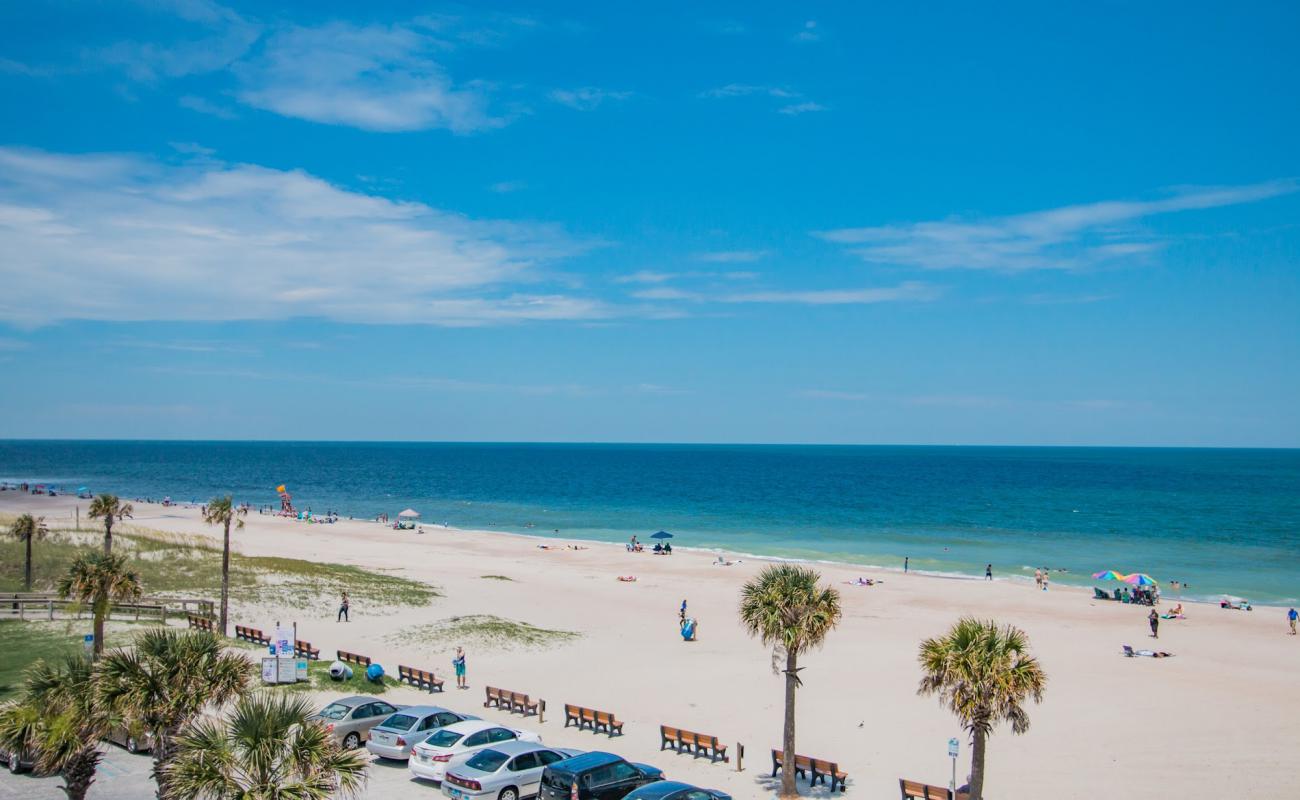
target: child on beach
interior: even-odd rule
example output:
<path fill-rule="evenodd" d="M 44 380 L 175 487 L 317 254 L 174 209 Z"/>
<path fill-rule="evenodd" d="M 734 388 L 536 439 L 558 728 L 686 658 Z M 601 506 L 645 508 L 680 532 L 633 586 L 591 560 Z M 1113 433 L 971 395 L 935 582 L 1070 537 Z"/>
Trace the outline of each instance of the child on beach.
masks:
<path fill-rule="evenodd" d="M 458 689 L 467 689 L 466 664 L 466 658 L 462 647 L 457 646 L 453 660 L 453 665 Z"/>

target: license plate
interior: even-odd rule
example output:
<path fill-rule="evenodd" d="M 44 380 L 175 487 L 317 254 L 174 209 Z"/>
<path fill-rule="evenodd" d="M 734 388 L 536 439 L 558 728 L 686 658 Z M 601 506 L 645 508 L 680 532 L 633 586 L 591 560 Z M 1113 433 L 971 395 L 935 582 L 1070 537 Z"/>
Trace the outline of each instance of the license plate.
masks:
<path fill-rule="evenodd" d="M 449 793 L 451 797 L 458 800 L 462 798 L 466 798 L 467 796 L 459 790 L 454 788 L 449 790 Z"/>
<path fill-rule="evenodd" d="M 386 744 L 390 743 L 392 739 L 392 735 L 385 733 L 379 733 L 372 737 L 381 743 Z"/>

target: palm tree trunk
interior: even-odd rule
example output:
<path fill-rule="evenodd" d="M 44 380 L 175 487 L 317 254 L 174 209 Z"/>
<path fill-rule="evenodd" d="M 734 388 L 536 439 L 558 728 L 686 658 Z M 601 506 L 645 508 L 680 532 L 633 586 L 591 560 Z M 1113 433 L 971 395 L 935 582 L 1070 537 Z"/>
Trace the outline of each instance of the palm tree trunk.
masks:
<path fill-rule="evenodd" d="M 161 728 L 156 730 L 153 745 L 154 763 L 152 773 L 156 786 L 158 800 L 167 800 L 171 797 L 166 772 L 166 767 L 172 756 L 173 744 L 173 736 L 177 731 L 170 728 Z"/>
<path fill-rule="evenodd" d="M 985 750 L 987 733 L 978 728 L 974 731 L 973 738 L 971 772 L 969 784 L 969 800 L 982 800 L 985 765 Z"/>
<path fill-rule="evenodd" d="M 783 757 L 780 798 L 797 797 L 795 769 L 796 765 L 795 732 L 795 705 L 797 682 L 797 655 L 793 652 L 787 652 L 785 695 L 785 706 L 783 744 Z"/>
<path fill-rule="evenodd" d="M 106 598 L 96 598 L 93 602 L 93 656 L 96 660 L 102 655 L 104 644 L 105 619 L 108 609 L 108 602 Z"/>
<path fill-rule="evenodd" d="M 65 793 L 69 800 L 84 800 L 90 787 L 93 783 L 97 765 L 101 757 L 96 747 L 92 746 L 72 760 L 61 772 L 66 785 L 60 787 Z"/>
<path fill-rule="evenodd" d="M 30 532 L 26 538 L 25 582 L 25 591 L 30 593 L 32 589 L 32 536 Z"/>
<path fill-rule="evenodd" d="M 222 564 L 222 576 L 220 606 L 220 628 L 222 636 L 228 635 L 227 629 L 228 613 L 229 564 L 230 560 L 230 518 L 226 517 L 224 524 L 224 540 Z"/>
<path fill-rule="evenodd" d="M 111 555 L 112 545 L 112 525 L 113 523 L 111 515 L 105 515 L 105 528 L 104 549 L 105 555 Z"/>

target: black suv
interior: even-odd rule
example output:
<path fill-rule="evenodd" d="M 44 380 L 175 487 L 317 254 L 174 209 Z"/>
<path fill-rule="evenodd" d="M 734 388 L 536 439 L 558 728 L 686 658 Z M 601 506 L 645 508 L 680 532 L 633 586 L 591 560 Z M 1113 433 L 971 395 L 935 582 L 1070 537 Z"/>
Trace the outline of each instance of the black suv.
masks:
<path fill-rule="evenodd" d="M 545 768 L 540 784 L 539 800 L 620 800 L 639 786 L 664 779 L 662 771 L 649 765 L 631 763 L 616 755 L 605 752 L 589 752 L 584 754 L 551 764 Z"/>

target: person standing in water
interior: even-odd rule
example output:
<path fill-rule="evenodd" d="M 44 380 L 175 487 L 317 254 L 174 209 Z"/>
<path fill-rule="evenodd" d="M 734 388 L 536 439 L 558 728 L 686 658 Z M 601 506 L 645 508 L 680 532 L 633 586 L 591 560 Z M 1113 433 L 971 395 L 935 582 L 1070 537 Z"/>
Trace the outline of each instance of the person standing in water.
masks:
<path fill-rule="evenodd" d="M 350 603 L 349 597 L 347 592 L 343 591 L 341 595 L 341 602 L 336 620 L 336 621 L 350 621 L 349 617 Z"/>
<path fill-rule="evenodd" d="M 457 646 L 453 660 L 453 665 L 458 689 L 467 689 L 466 663 L 466 659 L 463 647 Z"/>
<path fill-rule="evenodd" d="M 909 570 L 909 563 L 910 557 L 905 557 L 904 564 L 904 571 L 906 575 Z"/>
<path fill-rule="evenodd" d="M 992 578 L 992 567 L 991 563 L 986 565 L 985 579 L 991 582 Z"/>
<path fill-rule="evenodd" d="M 1148 616 L 1152 637 L 1158 639 L 1158 630 L 1160 618 L 1156 610 L 1152 608 Z"/>

